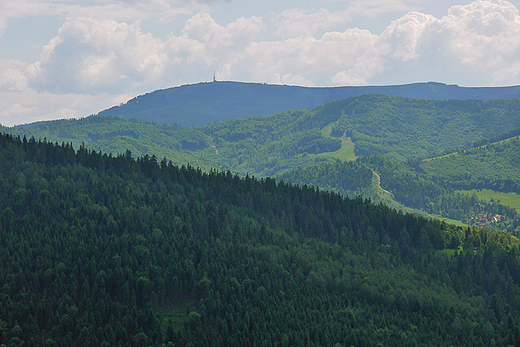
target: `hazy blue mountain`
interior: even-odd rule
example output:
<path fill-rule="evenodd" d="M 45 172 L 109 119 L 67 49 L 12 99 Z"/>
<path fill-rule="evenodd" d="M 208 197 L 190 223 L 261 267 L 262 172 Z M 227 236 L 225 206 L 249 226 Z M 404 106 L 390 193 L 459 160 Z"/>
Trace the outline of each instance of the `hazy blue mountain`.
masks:
<path fill-rule="evenodd" d="M 458 99 L 497 99 L 520 98 L 520 86 L 504 87 L 475 87 L 471 88 L 432 82 L 401 85 L 373 86 L 319 87 L 306 87 L 224 81 L 218 82 L 191 84 L 156 91 L 135 97 L 124 104 L 101 111 L 98 115 L 108 115 L 121 117 L 125 119 L 135 119 L 163 124 L 179 124 L 184 127 L 201 126 L 216 121 L 245 117 L 274 114 L 288 110 L 313 108 L 328 102 L 348 97 L 366 94 L 381 94 L 439 100 Z"/>

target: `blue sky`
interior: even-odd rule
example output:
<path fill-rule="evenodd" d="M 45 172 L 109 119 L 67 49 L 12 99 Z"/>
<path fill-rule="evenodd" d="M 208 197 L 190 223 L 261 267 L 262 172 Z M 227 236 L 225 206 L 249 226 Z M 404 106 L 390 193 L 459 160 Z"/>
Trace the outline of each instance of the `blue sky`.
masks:
<path fill-rule="evenodd" d="M 0 0 L 0 124 L 9 126 L 41 120 L 84 117 L 125 101 L 134 96 L 158 89 L 211 80 L 215 71 L 218 79 L 312 86 L 399 84 L 426 81 L 435 81 L 466 86 L 520 85 L 520 0 L 453 1 L 401 0 L 302 0 L 298 1 L 202 0 L 124 0 L 120 1 L 30 0 Z"/>

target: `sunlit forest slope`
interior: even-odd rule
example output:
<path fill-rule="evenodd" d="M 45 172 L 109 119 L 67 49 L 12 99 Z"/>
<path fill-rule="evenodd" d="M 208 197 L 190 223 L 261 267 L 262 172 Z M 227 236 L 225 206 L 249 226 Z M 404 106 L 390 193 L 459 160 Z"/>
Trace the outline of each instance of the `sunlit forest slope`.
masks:
<path fill-rule="evenodd" d="M 13 128 L 2 128 L 6 132 L 53 141 L 74 143 L 75 148 L 82 144 L 89 148 L 118 155 L 130 148 L 135 155 L 154 154 L 159 158 L 165 157 L 179 164 L 190 162 L 194 166 L 203 168 L 214 167 L 229 169 L 235 172 L 266 176 L 275 176 L 289 170 L 323 162 L 333 162 L 344 145 L 344 139 L 348 138 L 352 142 L 355 156 L 382 154 L 403 161 L 412 158 L 426 158 L 471 148 L 474 142 L 484 138 L 490 138 L 511 130 L 520 128 L 520 99 L 494 100 L 458 100 L 440 101 L 380 95 L 364 95 L 331 102 L 313 109 L 287 111 L 269 116 L 249 117 L 212 123 L 200 128 L 186 128 L 134 121 L 111 117 L 90 117 L 79 120 L 67 120 L 48 122 Z"/>

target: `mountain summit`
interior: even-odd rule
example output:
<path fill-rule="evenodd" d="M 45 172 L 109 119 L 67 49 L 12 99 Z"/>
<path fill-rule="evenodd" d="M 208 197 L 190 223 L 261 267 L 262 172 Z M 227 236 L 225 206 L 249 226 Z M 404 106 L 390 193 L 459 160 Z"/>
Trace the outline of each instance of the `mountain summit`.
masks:
<path fill-rule="evenodd" d="M 135 119 L 163 124 L 179 124 L 185 127 L 200 126 L 213 122 L 229 119 L 262 115 L 267 115 L 294 109 L 312 108 L 334 100 L 366 94 L 381 94 L 438 100 L 459 99 L 497 99 L 520 98 L 520 86 L 502 87 L 463 87 L 434 82 L 399 85 L 377 86 L 312 87 L 224 81 L 214 81 L 180 86 L 156 91 L 135 97 L 124 104 L 102 111 L 97 115 L 110 115 L 128 119 Z"/>

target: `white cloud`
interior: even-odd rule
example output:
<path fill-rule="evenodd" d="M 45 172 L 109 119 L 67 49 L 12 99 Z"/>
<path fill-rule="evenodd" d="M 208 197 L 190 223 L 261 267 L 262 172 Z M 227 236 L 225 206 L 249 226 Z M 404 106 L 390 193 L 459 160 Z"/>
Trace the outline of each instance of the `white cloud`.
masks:
<path fill-rule="evenodd" d="M 68 119 L 73 118 L 77 115 L 77 111 L 69 108 L 62 108 L 58 110 L 55 115 L 56 115 L 58 119 Z"/>
<path fill-rule="evenodd" d="M 116 95 L 104 93 L 93 95 L 71 94 L 55 94 L 47 92 L 38 92 L 32 89 L 26 89 L 23 93 L 8 91 L 0 91 L 0 123 L 5 126 L 28 123 L 44 120 L 89 116 L 112 106 L 128 100 L 130 95 Z"/>
<path fill-rule="evenodd" d="M 22 91 L 28 86 L 28 82 L 26 77 L 18 70 L 10 69 L 4 71 L 3 76 L 0 76 L 0 90 Z"/>
<path fill-rule="evenodd" d="M 314 36 L 318 33 L 322 32 L 336 25 L 348 23 L 352 20 L 348 10 L 340 11 L 332 13 L 325 9 L 321 9 L 317 10 L 313 9 L 294 8 L 292 9 L 288 9 L 279 14 L 273 14 L 270 19 L 277 28 L 276 35 L 285 38 Z"/>
<path fill-rule="evenodd" d="M 503 0 L 477 1 L 465 6 L 453 6 L 445 17 L 438 19 L 430 15 L 413 11 L 392 22 L 380 36 L 355 28 L 342 31 L 326 31 L 331 27 L 344 25 L 355 15 L 371 17 L 384 13 L 410 9 L 418 1 L 352 1 L 341 11 L 290 9 L 270 18 L 282 40 L 258 40 L 267 27 L 260 17 L 240 18 L 224 26 L 220 25 L 207 13 L 196 14 L 187 20 L 180 35 L 161 39 L 141 30 L 140 21 L 134 21 L 145 8 L 149 12 L 179 8 L 180 4 L 192 5 L 198 2 L 151 1 L 109 3 L 102 1 L 91 7 L 70 6 L 69 13 L 89 13 L 104 8 L 111 16 L 123 8 L 129 7 L 116 17 L 130 19 L 128 21 L 71 16 L 63 24 L 57 36 L 43 48 L 40 59 L 25 70 L 4 70 L 3 89 L 20 90 L 27 87 L 27 80 L 41 91 L 50 90 L 60 93 L 97 93 L 115 90 L 126 93 L 156 85 L 176 84 L 210 79 L 214 69 L 218 78 L 316 85 L 345 84 L 367 84 L 389 74 L 411 76 L 409 64 L 432 73 L 431 79 L 443 80 L 443 73 L 448 74 L 451 67 L 444 63 L 450 61 L 457 74 L 473 75 L 477 71 L 486 75 L 489 83 L 506 83 L 519 76 L 517 71 L 520 41 L 518 11 L 511 3 Z"/>
<path fill-rule="evenodd" d="M 46 1 L 38 0 L 19 0 L 15 1 L 0 1 L 0 36 L 4 33 L 9 19 L 29 17 L 30 16 L 62 16 L 67 18 L 76 17 L 83 17 L 101 21 L 108 20 L 112 20 L 120 22 L 132 22 L 136 21 L 143 22 L 148 20 L 163 23 L 168 23 L 174 20 L 180 15 L 190 15 L 202 10 L 208 11 L 212 8 L 202 2 L 196 1 L 165 1 L 159 0 L 115 1 L 107 0 L 88 2 L 77 0 L 64 1 L 56 0 L 50 0 Z"/>
<path fill-rule="evenodd" d="M 59 35 L 43 48 L 40 60 L 26 68 L 26 75 L 39 90 L 50 90 L 61 93 L 70 93 L 129 92 L 158 84 L 191 82 L 198 79 L 210 79 L 213 70 L 217 71 L 218 78 L 315 85 L 346 84 L 367 84 L 386 73 L 385 66 L 390 66 L 406 75 L 410 61 L 438 75 L 444 69 L 448 75 L 450 68 L 443 63 L 450 60 L 459 74 L 485 73 L 491 83 L 503 83 L 517 75 L 520 39 L 520 22 L 517 8 L 502 0 L 473 2 L 469 5 L 452 7 L 446 17 L 438 19 L 433 16 L 413 11 L 392 22 L 380 36 L 366 30 L 348 29 L 342 32 L 326 32 L 319 38 L 314 34 L 332 24 L 349 20 L 348 13 L 343 11 L 332 13 L 322 9 L 312 13 L 298 9 L 283 12 L 272 20 L 278 25 L 278 33 L 289 36 L 281 40 L 257 40 L 266 27 L 261 17 L 241 18 L 224 26 L 220 25 L 207 13 L 196 14 L 186 21 L 180 36 L 171 35 L 164 40 L 142 32 L 139 24 L 79 17 L 68 18 L 59 31 Z M 379 12 L 408 7 L 403 1 L 386 8 L 378 0 L 364 4 L 355 0 L 347 10 L 353 12 L 377 7 Z M 24 88 L 23 80 L 14 71 L 10 71 L 12 78 L 18 77 L 19 83 L 10 82 L 10 88 Z M 443 80 L 433 75 L 431 79 Z M 444 65 L 436 67 L 441 61 Z"/>
<path fill-rule="evenodd" d="M 206 45 L 206 47 L 213 50 L 225 48 L 232 48 L 239 49 L 245 45 L 249 45 L 254 40 L 256 36 L 264 27 L 261 19 L 257 17 L 253 17 L 249 19 L 240 18 L 224 27 L 216 23 L 208 13 L 195 15 L 187 21 L 182 32 L 182 39 L 194 40 Z"/>
<path fill-rule="evenodd" d="M 412 12 L 393 22 L 381 35 L 381 41 L 388 44 L 392 47 L 391 57 L 404 62 L 415 60 L 424 67 L 431 66 L 432 72 L 439 72 L 444 68 L 446 75 L 453 74 L 459 78 L 467 79 L 476 74 L 489 84 L 502 83 L 518 83 L 520 56 L 520 16 L 517 8 L 507 1 L 500 0 L 477 1 L 465 6 L 455 6 L 450 9 L 447 16 L 437 19 L 431 16 L 416 12 Z"/>
<path fill-rule="evenodd" d="M 32 107 L 30 108 L 21 106 L 21 105 L 17 103 L 12 105 L 7 109 L 6 109 L 1 112 L 0 111 L 0 116 L 3 120 L 6 119 L 12 122 L 13 120 L 15 124 L 20 122 L 18 121 L 29 115 L 35 112 L 36 108 L 37 107 Z"/>
<path fill-rule="evenodd" d="M 235 65 L 239 62 L 238 57 L 254 43 L 258 34 L 264 29 L 263 21 L 256 16 L 248 19 L 240 18 L 225 26 L 218 25 L 209 14 L 198 14 L 188 20 L 180 36 L 171 35 L 165 42 L 165 53 L 168 57 L 170 64 L 165 77 L 170 77 L 178 81 L 210 80 L 215 69 L 219 79 L 230 77 L 223 73 L 226 64 Z"/>
<path fill-rule="evenodd" d="M 26 89 L 28 85 L 28 81 L 26 77 L 23 72 L 27 64 L 23 62 L 15 60 L 9 59 L 0 59 L 0 91 L 16 91 L 20 92 Z"/>
<path fill-rule="evenodd" d="M 45 3 L 41 1 L 37 0 L 19 0 L 15 1 L 0 1 L 0 35 L 3 34 L 7 25 L 7 21 L 12 18 L 20 18 L 30 16 L 50 15 L 51 10 L 53 6 L 49 3 Z"/>
<path fill-rule="evenodd" d="M 418 47 L 422 41 L 424 32 L 427 28 L 438 22 L 438 21 L 435 17 L 421 13 L 413 11 L 394 21 L 389 25 L 381 35 L 381 41 L 393 48 L 391 55 L 392 57 L 403 61 L 407 61 L 411 59 L 417 59 L 421 56 L 418 51 Z"/>
<path fill-rule="evenodd" d="M 354 84 L 366 84 L 369 78 L 382 71 L 382 55 L 386 53 L 386 48 L 376 45 L 378 37 L 365 30 L 355 29 L 349 29 L 344 32 L 329 32 L 319 39 L 308 37 L 300 37 L 279 41 L 254 43 L 246 50 L 235 57 L 234 64 L 225 65 L 224 78 L 247 73 L 251 80 L 291 84 L 296 82 L 306 85 Z"/>
<path fill-rule="evenodd" d="M 160 40 L 147 33 L 142 33 L 138 25 L 117 22 L 112 20 L 99 21 L 86 18 L 69 18 L 59 30 L 59 35 L 53 39 L 42 50 L 41 59 L 28 68 L 35 84 L 42 90 L 51 90 L 62 93 L 75 92 L 94 93 L 117 89 L 124 90 L 157 78 L 162 75 L 167 58 L 162 52 L 164 44 Z"/>
<path fill-rule="evenodd" d="M 413 10 L 415 7 L 406 2 L 417 2 L 415 1 L 362 0 L 349 1 L 347 8 L 337 11 L 331 12 L 324 8 L 317 9 L 311 8 L 293 8 L 287 9 L 279 13 L 275 13 L 271 15 L 271 20 L 277 29 L 276 34 L 284 39 L 294 37 L 323 35 L 329 29 L 351 22 L 356 18 L 363 17 L 373 19 L 384 13 Z"/>
<path fill-rule="evenodd" d="M 446 53 L 461 62 L 464 67 L 475 72 L 478 71 L 491 77 L 493 83 L 506 81 L 513 76 L 517 77 L 520 72 L 518 68 L 520 61 L 520 18 L 519 11 L 511 3 L 501 0 L 492 1 L 477 1 L 465 6 L 456 6 L 451 8 L 447 16 L 440 20 L 440 32 L 450 39 L 446 46 Z"/>
<path fill-rule="evenodd" d="M 59 35 L 43 48 L 40 60 L 30 65 L 26 70 L 33 84 L 40 90 L 50 90 L 61 93 L 94 93 L 116 89 L 121 92 L 132 90 L 144 86 L 149 86 L 158 81 L 166 81 L 169 76 L 177 76 L 184 73 L 189 74 L 197 70 L 211 70 L 217 67 L 220 62 L 227 61 L 229 56 L 248 47 L 263 27 L 262 19 L 254 17 L 249 19 L 240 18 L 224 27 L 217 24 L 209 14 L 198 14 L 188 20 L 181 36 L 171 36 L 165 40 L 159 39 L 148 33 L 143 33 L 138 23 L 130 24 L 110 20 L 100 21 L 84 18 L 69 18 L 59 30 Z"/>

